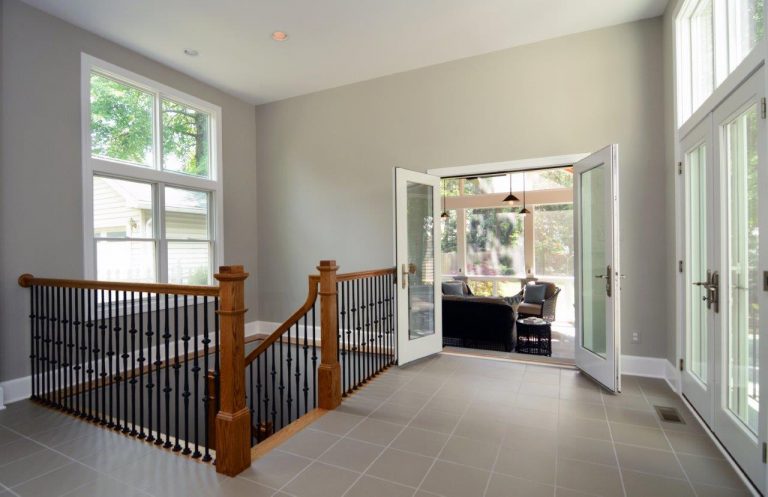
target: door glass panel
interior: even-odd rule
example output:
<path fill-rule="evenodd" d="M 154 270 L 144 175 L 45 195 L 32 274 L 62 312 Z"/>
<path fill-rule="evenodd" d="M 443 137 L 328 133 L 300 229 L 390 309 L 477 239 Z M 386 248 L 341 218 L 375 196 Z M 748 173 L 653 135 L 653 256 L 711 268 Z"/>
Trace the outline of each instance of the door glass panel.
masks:
<path fill-rule="evenodd" d="M 753 433 L 758 434 L 759 392 L 758 359 L 759 315 L 758 300 L 761 280 L 758 270 L 758 243 L 759 239 L 758 216 L 758 143 L 757 106 L 753 106 L 726 125 L 725 131 L 727 162 L 727 202 L 728 236 L 727 265 L 729 274 L 724 275 L 729 306 L 727 323 L 728 353 L 727 383 L 728 407 Z"/>
<path fill-rule="evenodd" d="M 582 347 L 604 358 L 606 357 L 607 338 L 606 319 L 606 278 L 607 269 L 605 219 L 606 180 L 607 172 L 604 163 L 581 174 L 581 195 L 582 217 L 580 227 L 582 280 L 581 285 L 582 311 Z"/>
<path fill-rule="evenodd" d="M 707 309 L 706 302 L 707 292 L 705 286 L 693 284 L 707 281 L 707 202 L 706 147 L 702 144 L 686 154 L 685 160 L 688 171 L 688 221 L 688 282 L 687 301 L 688 319 L 688 363 L 690 372 L 705 384 L 707 383 L 708 367 L 707 359 L 708 335 Z"/>
<path fill-rule="evenodd" d="M 435 225 L 433 215 L 433 187 L 429 185 L 407 182 L 407 229 L 408 251 L 408 292 L 409 336 L 411 340 L 435 334 L 434 309 L 435 298 L 434 285 L 435 270 L 434 265 L 434 249 Z"/>

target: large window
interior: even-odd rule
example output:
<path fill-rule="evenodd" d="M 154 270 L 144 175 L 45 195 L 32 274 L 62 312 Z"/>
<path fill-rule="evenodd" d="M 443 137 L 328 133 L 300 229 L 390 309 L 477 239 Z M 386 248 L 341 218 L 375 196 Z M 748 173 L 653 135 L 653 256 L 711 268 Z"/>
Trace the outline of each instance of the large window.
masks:
<path fill-rule="evenodd" d="M 677 20 L 678 58 L 678 99 L 680 108 L 678 112 L 679 124 L 684 123 L 701 105 L 725 79 L 740 64 L 763 37 L 764 25 L 764 0 L 689 0 L 684 3 Z"/>
<path fill-rule="evenodd" d="M 221 251 L 221 199 L 218 126 L 221 111 L 214 106 L 106 63 L 83 55 L 83 94 L 89 97 L 83 102 L 84 142 L 85 252 L 86 276 L 106 280 L 208 284 L 212 282 L 213 268 Z"/>

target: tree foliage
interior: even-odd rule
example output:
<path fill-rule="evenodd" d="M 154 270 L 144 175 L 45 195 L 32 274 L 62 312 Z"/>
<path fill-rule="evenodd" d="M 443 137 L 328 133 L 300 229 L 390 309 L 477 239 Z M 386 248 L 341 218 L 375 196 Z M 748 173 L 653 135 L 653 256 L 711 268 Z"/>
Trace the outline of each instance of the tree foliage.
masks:
<path fill-rule="evenodd" d="M 91 123 L 92 151 L 94 155 L 146 165 L 152 165 L 154 95 L 99 74 L 93 73 L 91 77 Z M 210 151 L 209 146 L 210 115 L 170 100 L 163 99 L 161 103 L 162 143 L 163 168 L 198 176 L 208 176 Z"/>

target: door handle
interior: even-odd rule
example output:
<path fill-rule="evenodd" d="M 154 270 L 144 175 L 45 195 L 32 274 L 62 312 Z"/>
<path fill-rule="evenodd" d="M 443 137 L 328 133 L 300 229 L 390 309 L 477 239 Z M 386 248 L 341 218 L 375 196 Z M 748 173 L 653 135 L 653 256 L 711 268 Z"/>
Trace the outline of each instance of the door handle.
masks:
<path fill-rule="evenodd" d="M 606 269 L 606 274 L 601 274 L 593 276 L 597 279 L 604 279 L 606 283 L 606 296 L 611 297 L 612 286 L 611 267 L 609 264 Z"/>

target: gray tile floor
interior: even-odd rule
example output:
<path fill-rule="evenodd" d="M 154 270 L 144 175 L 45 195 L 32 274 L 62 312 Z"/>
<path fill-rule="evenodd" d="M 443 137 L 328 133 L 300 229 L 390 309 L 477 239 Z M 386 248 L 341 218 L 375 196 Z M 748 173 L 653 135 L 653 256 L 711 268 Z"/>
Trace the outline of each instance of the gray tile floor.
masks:
<path fill-rule="evenodd" d="M 622 396 L 607 395 L 574 370 L 440 354 L 412 367 L 390 369 L 331 412 L 255 463 L 237 478 L 219 477 L 213 468 L 27 402 L 14 403 L 0 413 L 0 496 L 197 496 L 360 497 L 591 496 L 738 496 L 750 493 L 664 381 L 625 376 Z M 687 423 L 680 425 L 659 422 L 651 405 L 678 406 Z"/>

